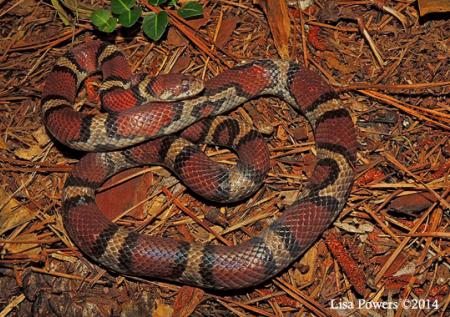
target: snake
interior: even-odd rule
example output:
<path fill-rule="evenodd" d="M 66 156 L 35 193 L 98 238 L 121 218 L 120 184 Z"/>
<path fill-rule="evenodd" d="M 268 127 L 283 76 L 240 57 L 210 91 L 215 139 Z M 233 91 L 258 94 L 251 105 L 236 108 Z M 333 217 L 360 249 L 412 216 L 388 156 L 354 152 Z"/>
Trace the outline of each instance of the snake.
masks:
<path fill-rule="evenodd" d="M 91 40 L 74 47 L 58 59 L 45 80 L 41 103 L 43 120 L 49 133 L 62 144 L 77 150 L 89 152 L 74 166 L 65 183 L 62 194 L 62 220 L 67 233 L 80 250 L 92 260 L 111 271 L 126 275 L 165 280 L 207 289 L 226 290 L 254 287 L 270 279 L 287 268 L 305 252 L 331 224 L 346 204 L 353 183 L 357 149 L 356 131 L 350 113 L 339 99 L 336 92 L 321 76 L 293 61 L 270 59 L 255 60 L 232 67 L 205 81 L 203 90 L 198 95 L 179 100 L 177 95 L 182 95 L 197 87 L 196 80 L 183 78 L 177 80 L 181 85 L 170 86 L 171 77 L 134 75 L 124 54 L 114 45 L 98 40 Z M 310 177 L 299 193 L 295 202 L 282 208 L 280 215 L 254 236 L 238 244 L 230 246 L 213 243 L 188 242 L 163 235 L 149 235 L 113 222 L 100 211 L 95 201 L 96 190 L 111 176 L 126 169 L 147 164 L 158 164 L 169 168 L 195 193 L 207 199 L 219 202 L 236 202 L 250 196 L 261 187 L 271 164 L 265 138 L 249 125 L 223 115 L 244 103 L 259 96 L 271 96 L 280 98 L 306 117 L 314 132 L 316 161 Z M 75 105 L 79 89 L 85 79 L 98 72 L 103 76 L 98 95 L 104 111 L 79 111 Z M 237 153 L 238 163 L 230 169 L 211 161 L 199 148 L 198 143 L 211 143 L 230 148 Z M 168 95 L 176 99 L 171 101 L 159 100 L 157 95 Z"/>

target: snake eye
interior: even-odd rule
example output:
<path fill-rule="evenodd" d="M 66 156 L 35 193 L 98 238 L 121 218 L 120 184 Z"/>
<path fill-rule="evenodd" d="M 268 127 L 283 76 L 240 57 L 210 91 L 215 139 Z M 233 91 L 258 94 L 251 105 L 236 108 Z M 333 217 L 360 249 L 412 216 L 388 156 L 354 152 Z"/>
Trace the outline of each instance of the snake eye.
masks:
<path fill-rule="evenodd" d="M 190 87 L 190 81 L 186 79 L 184 80 L 182 80 L 181 85 L 182 91 L 185 92 L 189 91 Z"/>

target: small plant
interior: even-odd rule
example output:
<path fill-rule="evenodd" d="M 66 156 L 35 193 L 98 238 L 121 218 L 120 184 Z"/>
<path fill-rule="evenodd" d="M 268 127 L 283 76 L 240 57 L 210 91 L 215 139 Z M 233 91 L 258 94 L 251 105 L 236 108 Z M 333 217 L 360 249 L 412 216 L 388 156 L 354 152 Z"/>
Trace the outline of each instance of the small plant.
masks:
<path fill-rule="evenodd" d="M 136 0 L 112 0 L 110 10 L 103 9 L 95 10 L 91 15 L 91 21 L 101 32 L 111 33 L 117 28 L 118 22 L 122 26 L 128 28 L 136 24 L 140 17 L 143 16 L 142 27 L 145 34 L 150 38 L 155 41 L 159 40 L 166 31 L 168 23 L 168 13 L 162 9 L 159 13 L 149 12 L 143 12 L 142 8 L 136 4 Z M 156 6 L 164 5 L 167 7 L 173 7 L 177 9 L 177 13 L 182 17 L 186 19 L 203 15 L 203 9 L 201 4 L 195 1 L 186 2 L 181 6 L 177 6 L 177 0 L 148 0 L 149 4 Z"/>

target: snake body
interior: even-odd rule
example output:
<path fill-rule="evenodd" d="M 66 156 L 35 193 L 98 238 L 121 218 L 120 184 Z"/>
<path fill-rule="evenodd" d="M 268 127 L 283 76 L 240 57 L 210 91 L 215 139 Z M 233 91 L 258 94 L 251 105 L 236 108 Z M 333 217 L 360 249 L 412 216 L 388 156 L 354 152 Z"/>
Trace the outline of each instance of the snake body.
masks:
<path fill-rule="evenodd" d="M 196 98 L 166 103 L 159 102 L 145 103 L 150 92 L 159 88 L 154 80 L 134 77 L 122 53 L 114 46 L 97 40 L 79 45 L 58 60 L 46 81 L 42 98 L 42 108 L 45 124 L 52 135 L 61 142 L 76 149 L 95 152 L 84 156 L 70 174 L 64 188 L 62 213 L 64 225 L 71 238 L 84 253 L 109 269 L 126 274 L 165 279 L 206 288 L 221 289 L 245 288 L 259 284 L 286 268 L 305 251 L 330 224 L 345 204 L 353 181 L 357 144 L 354 126 L 348 111 L 334 98 L 333 89 L 317 75 L 293 62 L 274 60 L 260 60 L 232 68 L 207 81 L 204 93 Z M 296 202 L 286 207 L 281 216 L 256 236 L 236 246 L 206 245 L 147 235 L 114 224 L 101 213 L 95 203 L 95 190 L 107 179 L 121 170 L 144 164 L 157 163 L 167 166 L 180 176 L 190 189 L 215 201 L 237 201 L 254 192 L 261 184 L 269 168 L 269 156 L 262 137 L 252 129 L 230 118 L 219 116 L 248 100 L 262 95 L 278 96 L 305 115 L 313 127 L 316 143 L 317 161 L 310 180 Z M 74 111 L 73 106 L 80 85 L 87 76 L 100 70 L 103 76 L 101 99 L 108 109 L 106 113 L 90 115 Z M 232 147 L 237 151 L 240 161 L 231 172 L 213 163 L 190 142 L 210 142 Z M 185 129 L 179 138 L 172 134 Z"/>

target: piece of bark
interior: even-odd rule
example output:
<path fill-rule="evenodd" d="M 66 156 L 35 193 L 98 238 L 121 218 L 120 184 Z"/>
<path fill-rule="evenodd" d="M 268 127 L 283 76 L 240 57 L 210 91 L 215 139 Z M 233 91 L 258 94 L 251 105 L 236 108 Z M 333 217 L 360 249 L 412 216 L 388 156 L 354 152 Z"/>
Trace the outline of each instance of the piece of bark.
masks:
<path fill-rule="evenodd" d="M 273 0 L 258 0 L 254 2 L 259 4 L 263 10 L 268 20 L 269 25 L 274 41 L 275 46 L 280 57 L 284 59 L 289 59 L 289 54 L 288 45 L 291 29 L 289 14 L 287 5 L 285 1 Z"/>
<path fill-rule="evenodd" d="M 420 15 L 423 16 L 429 13 L 435 13 L 450 12 L 450 1 L 446 0 L 447 1 L 439 0 L 418 0 L 419 10 Z"/>

